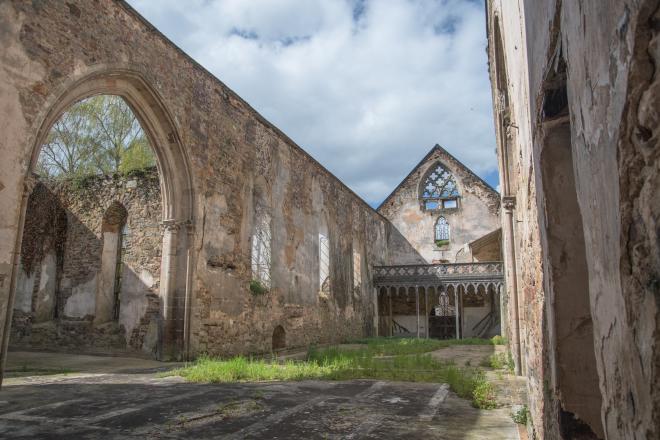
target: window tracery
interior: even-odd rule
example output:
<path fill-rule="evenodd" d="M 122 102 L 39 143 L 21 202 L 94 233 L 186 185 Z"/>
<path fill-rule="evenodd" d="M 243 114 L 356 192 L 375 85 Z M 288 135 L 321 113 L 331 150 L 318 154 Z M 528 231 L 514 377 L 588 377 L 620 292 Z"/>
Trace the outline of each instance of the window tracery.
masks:
<path fill-rule="evenodd" d="M 430 210 L 441 209 L 453 209 L 458 208 L 458 202 L 459 192 L 453 175 L 441 164 L 437 164 L 425 177 L 421 191 L 420 198 L 425 209 Z"/>
<path fill-rule="evenodd" d="M 271 273 L 271 230 L 270 225 L 271 217 L 263 207 L 257 207 L 255 214 L 255 220 L 254 233 L 252 238 L 251 266 L 253 279 L 258 281 L 263 284 L 265 288 L 270 288 L 271 280 L 270 271 Z"/>
<path fill-rule="evenodd" d="M 329 268 L 329 241 L 327 237 L 319 232 L 319 288 L 321 292 L 325 293 L 329 293 L 330 289 Z"/>
<path fill-rule="evenodd" d="M 435 225 L 435 240 L 439 245 L 444 244 L 448 244 L 450 237 L 450 226 L 447 221 L 445 217 L 439 217 Z"/>

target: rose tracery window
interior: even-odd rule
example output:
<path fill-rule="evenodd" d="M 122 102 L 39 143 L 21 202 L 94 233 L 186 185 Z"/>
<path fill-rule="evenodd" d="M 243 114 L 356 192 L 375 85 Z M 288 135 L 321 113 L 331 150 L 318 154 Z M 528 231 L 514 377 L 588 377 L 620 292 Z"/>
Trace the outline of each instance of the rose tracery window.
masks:
<path fill-rule="evenodd" d="M 453 209 L 458 208 L 458 200 L 459 194 L 457 186 L 453 176 L 444 166 L 438 164 L 432 168 L 423 181 L 423 185 L 420 196 L 424 209 L 430 210 L 441 209 Z"/>

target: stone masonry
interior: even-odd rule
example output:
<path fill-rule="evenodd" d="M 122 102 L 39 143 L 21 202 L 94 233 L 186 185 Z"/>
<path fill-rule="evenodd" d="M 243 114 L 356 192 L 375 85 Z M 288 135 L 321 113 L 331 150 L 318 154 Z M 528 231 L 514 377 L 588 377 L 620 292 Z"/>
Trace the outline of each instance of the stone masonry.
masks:
<path fill-rule="evenodd" d="M 509 301 L 519 307 L 509 307 L 509 334 L 518 371 L 527 376 L 532 420 L 529 433 L 535 438 L 566 438 L 648 439 L 660 437 L 660 361 L 659 306 L 660 246 L 658 240 L 660 147 L 658 143 L 658 80 L 660 4 L 657 0 L 588 0 L 577 2 L 557 0 L 488 0 L 487 5 L 489 56 L 503 200 L 502 232 Z"/>
<path fill-rule="evenodd" d="M 371 266 L 395 263 L 419 263 L 424 261 L 398 231 L 387 221 L 228 88 L 170 42 L 123 1 L 103 0 L 96 2 L 1 2 L 0 7 L 0 73 L 0 130 L 7 135 L 0 139 L 0 285 L 0 325 L 7 343 L 18 278 L 22 224 L 27 221 L 26 208 L 33 184 L 31 173 L 42 142 L 52 123 L 74 102 L 97 93 L 120 95 L 130 104 L 147 135 L 157 156 L 162 203 L 162 241 L 148 244 L 162 255 L 159 275 L 150 262 L 144 262 L 152 291 L 158 291 L 160 319 L 156 352 L 161 359 L 181 359 L 204 353 L 225 355 L 270 351 L 274 328 L 283 326 L 287 346 L 331 342 L 372 333 L 375 309 L 371 284 Z M 250 250 L 256 204 L 270 214 L 272 237 L 271 289 L 261 296 L 251 292 Z M 330 257 L 330 292 L 319 295 L 319 225 L 324 225 L 328 234 Z M 353 288 L 353 253 L 360 257 L 360 289 Z M 62 283 L 70 304 L 75 283 Z M 83 303 L 75 316 L 87 316 L 92 306 Z M 81 282 L 90 274 L 76 274 Z"/>

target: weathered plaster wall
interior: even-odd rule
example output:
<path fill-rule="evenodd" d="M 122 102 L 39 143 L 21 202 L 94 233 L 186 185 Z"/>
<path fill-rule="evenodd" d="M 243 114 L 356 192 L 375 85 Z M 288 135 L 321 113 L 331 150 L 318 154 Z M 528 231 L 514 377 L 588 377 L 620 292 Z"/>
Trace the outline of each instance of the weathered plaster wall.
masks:
<path fill-rule="evenodd" d="M 379 212 L 385 216 L 428 263 L 444 261 L 451 263 L 472 261 L 471 254 L 468 244 L 499 227 L 499 197 L 497 193 L 442 148 L 435 146 L 430 153 L 384 202 L 379 208 Z M 460 196 L 459 209 L 452 209 L 427 211 L 422 209 L 419 197 L 420 191 L 420 183 L 425 177 L 427 172 L 440 163 L 454 176 Z M 435 223 L 440 216 L 444 216 L 451 227 L 450 244 L 438 247 L 435 242 Z"/>
<path fill-rule="evenodd" d="M 164 197 L 163 220 L 167 221 L 162 246 L 161 300 L 164 304 L 164 357 L 180 357 L 186 343 L 192 354 L 207 351 L 216 355 L 270 350 L 272 330 L 282 324 L 289 345 L 340 340 L 345 337 L 364 335 L 372 331 L 374 308 L 370 267 L 379 264 L 422 261 L 389 223 L 224 85 L 177 48 L 121 1 L 104 1 L 36 2 L 11 1 L 0 4 L 0 43 L 4 49 L 0 55 L 0 129 L 9 135 L 0 138 L 0 208 L 0 319 L 5 319 L 4 309 L 10 302 L 15 243 L 20 239 L 25 193 L 22 186 L 35 153 L 35 143 L 44 121 L 73 90 L 79 99 L 94 93 L 118 93 L 129 101 L 143 124 L 158 157 Z M 269 294 L 257 297 L 250 293 L 250 249 L 255 193 L 267 201 L 272 220 L 273 286 Z M 324 300 L 318 294 L 318 225 L 325 220 L 331 244 L 331 294 Z M 363 283 L 359 292 L 352 289 L 352 246 L 363 249 Z"/>
<path fill-rule="evenodd" d="M 518 277 L 524 369 L 527 373 L 534 431 L 539 438 L 569 438 L 557 413 L 562 404 L 556 350 L 564 342 L 557 337 L 565 328 L 555 329 L 558 298 L 552 296 L 553 275 L 549 254 L 552 239 L 546 232 L 550 220 L 540 164 L 548 126 L 543 124 L 542 106 L 548 79 L 562 56 L 566 63 L 571 148 L 577 197 L 585 243 L 588 288 L 598 380 L 602 402 L 599 421 L 582 414 L 596 433 L 610 439 L 631 439 L 656 438 L 660 432 L 660 383 L 658 371 L 658 274 L 660 270 L 659 246 L 657 241 L 658 197 L 657 84 L 657 46 L 658 1 L 592 0 L 579 2 L 557 1 L 488 1 L 489 54 L 495 106 L 498 149 L 504 194 L 515 197 L 515 227 L 511 235 L 503 224 L 504 250 L 512 239 L 515 245 L 515 261 L 504 253 L 508 271 L 515 265 Z M 497 42 L 496 23 L 503 37 Z M 507 194 L 506 175 L 512 180 Z M 497 56 L 497 46 L 502 48 L 503 56 Z"/>

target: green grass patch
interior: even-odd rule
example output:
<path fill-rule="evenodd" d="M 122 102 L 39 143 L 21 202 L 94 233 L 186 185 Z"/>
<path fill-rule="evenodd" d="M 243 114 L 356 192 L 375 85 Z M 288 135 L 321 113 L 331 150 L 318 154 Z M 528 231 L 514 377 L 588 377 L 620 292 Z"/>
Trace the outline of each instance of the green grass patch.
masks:
<path fill-rule="evenodd" d="M 514 367 L 513 359 L 509 353 L 497 353 L 492 355 L 487 358 L 482 362 L 482 366 L 489 367 L 498 370 L 506 370 L 513 373 Z"/>
<path fill-rule="evenodd" d="M 453 364 L 440 362 L 430 355 L 416 352 L 427 345 L 418 346 L 414 343 L 401 344 L 393 342 L 369 341 L 365 348 L 352 350 L 332 347 L 322 349 L 310 348 L 306 361 L 276 363 L 246 358 L 241 356 L 226 360 L 204 357 L 182 368 L 161 374 L 161 376 L 178 375 L 192 382 L 214 382 L 302 380 L 308 379 L 329 380 L 373 379 L 378 380 L 447 383 L 456 394 L 472 401 L 474 406 L 481 408 L 491 408 L 495 406 L 493 390 L 480 369 L 468 367 L 460 368 Z"/>
<path fill-rule="evenodd" d="M 56 375 L 60 374 L 70 374 L 75 372 L 69 369 L 61 368 L 39 368 L 31 367 L 27 365 L 20 366 L 22 367 L 6 370 L 4 377 L 9 378 L 37 376 Z"/>
<path fill-rule="evenodd" d="M 474 338 L 441 340 L 435 339 L 400 338 L 393 337 L 373 337 L 354 340 L 350 341 L 350 343 L 366 345 L 368 350 L 376 355 L 391 355 L 424 353 L 437 350 L 442 348 L 459 345 L 499 345 L 500 340 L 495 338 L 491 339 Z"/>
<path fill-rule="evenodd" d="M 253 295 L 258 296 L 266 294 L 268 292 L 268 288 L 262 284 L 259 280 L 251 280 L 250 283 L 249 288 Z"/>
<path fill-rule="evenodd" d="M 492 341 L 493 345 L 507 345 L 508 342 L 506 338 L 500 335 L 497 335 L 492 338 L 491 339 L 491 343 Z"/>

